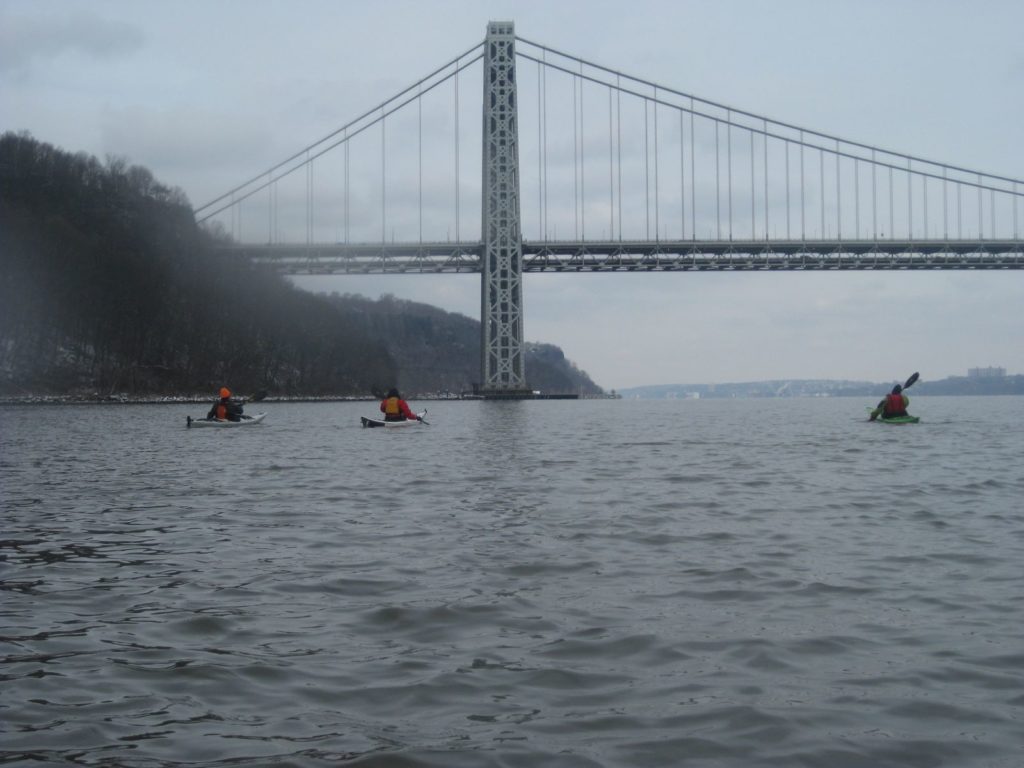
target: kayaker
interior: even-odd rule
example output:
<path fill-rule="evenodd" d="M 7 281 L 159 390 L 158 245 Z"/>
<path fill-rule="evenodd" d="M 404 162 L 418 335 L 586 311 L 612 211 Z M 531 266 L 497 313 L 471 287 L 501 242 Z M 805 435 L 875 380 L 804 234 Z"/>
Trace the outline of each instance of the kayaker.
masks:
<path fill-rule="evenodd" d="M 901 384 L 896 384 L 893 388 L 891 393 L 886 396 L 870 414 L 870 420 L 874 420 L 880 416 L 884 418 L 907 416 L 907 407 L 909 404 L 909 397 L 902 393 L 903 388 Z"/>
<path fill-rule="evenodd" d="M 219 392 L 220 399 L 214 403 L 207 416 L 208 421 L 214 419 L 224 421 L 239 421 L 244 418 L 243 411 L 243 405 L 239 402 L 232 399 L 230 390 L 226 387 L 222 387 Z"/>
<path fill-rule="evenodd" d="M 384 415 L 384 421 L 390 421 L 419 420 L 419 418 L 410 408 L 404 399 L 402 399 L 397 389 L 393 388 L 388 391 L 387 395 L 380 404 L 380 410 Z"/>

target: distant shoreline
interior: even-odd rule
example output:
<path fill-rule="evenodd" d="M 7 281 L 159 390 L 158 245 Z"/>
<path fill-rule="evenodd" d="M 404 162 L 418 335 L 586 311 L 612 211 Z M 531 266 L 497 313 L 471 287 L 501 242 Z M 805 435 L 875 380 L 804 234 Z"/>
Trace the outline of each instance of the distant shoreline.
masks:
<path fill-rule="evenodd" d="M 817 379 L 782 379 L 760 381 L 711 384 L 679 384 L 653 385 L 618 389 L 618 393 L 625 399 L 715 399 L 857 397 L 882 397 L 898 382 L 875 382 Z M 979 396 L 1024 395 L 1024 375 L 1015 374 L 989 377 L 952 377 L 936 380 L 922 380 L 913 385 L 913 390 L 908 393 L 911 397 L 940 396 Z"/>

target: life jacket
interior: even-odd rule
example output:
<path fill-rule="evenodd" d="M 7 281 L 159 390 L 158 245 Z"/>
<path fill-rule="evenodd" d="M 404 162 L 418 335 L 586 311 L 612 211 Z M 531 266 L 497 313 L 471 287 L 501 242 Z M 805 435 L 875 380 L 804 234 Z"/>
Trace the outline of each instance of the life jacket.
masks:
<path fill-rule="evenodd" d="M 895 394 L 889 393 L 886 398 L 883 415 L 884 417 L 899 416 L 906 416 L 906 408 L 902 394 Z"/>
<path fill-rule="evenodd" d="M 400 400 L 396 397 L 390 397 L 385 400 L 384 415 L 385 413 L 385 420 L 403 420 L 404 418 L 400 405 Z"/>
<path fill-rule="evenodd" d="M 221 400 L 216 404 L 215 409 L 215 418 L 222 420 L 226 420 L 228 417 L 228 408 L 227 404 L 225 400 Z"/>

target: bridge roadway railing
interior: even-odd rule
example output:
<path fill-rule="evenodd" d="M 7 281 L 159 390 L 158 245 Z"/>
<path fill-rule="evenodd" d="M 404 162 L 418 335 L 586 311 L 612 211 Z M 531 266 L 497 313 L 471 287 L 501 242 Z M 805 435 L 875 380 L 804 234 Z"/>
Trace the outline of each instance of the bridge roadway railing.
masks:
<path fill-rule="evenodd" d="M 523 242 L 523 272 L 766 271 L 895 270 L 979 270 L 1024 269 L 1024 240 L 944 240 L 898 241 L 876 240 L 826 241 L 735 241 Z M 479 273 L 483 246 L 480 242 L 443 243 L 379 243 L 304 245 L 229 245 L 219 249 L 286 274 L 301 275 L 415 273 Z"/>

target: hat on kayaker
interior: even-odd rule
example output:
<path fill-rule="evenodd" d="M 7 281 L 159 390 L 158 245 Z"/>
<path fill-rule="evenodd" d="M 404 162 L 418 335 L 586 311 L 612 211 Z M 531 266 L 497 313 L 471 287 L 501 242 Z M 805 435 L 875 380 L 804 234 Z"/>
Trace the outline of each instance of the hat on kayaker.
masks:
<path fill-rule="evenodd" d="M 900 384 L 896 384 L 892 390 L 892 394 L 900 394 L 902 391 L 902 387 Z"/>
<path fill-rule="evenodd" d="M 227 387 L 222 387 L 219 393 L 221 398 L 228 398 L 231 396 L 231 392 Z"/>
<path fill-rule="evenodd" d="M 388 398 L 395 397 L 400 397 L 398 390 L 396 388 L 392 388 L 388 391 L 387 396 Z"/>

